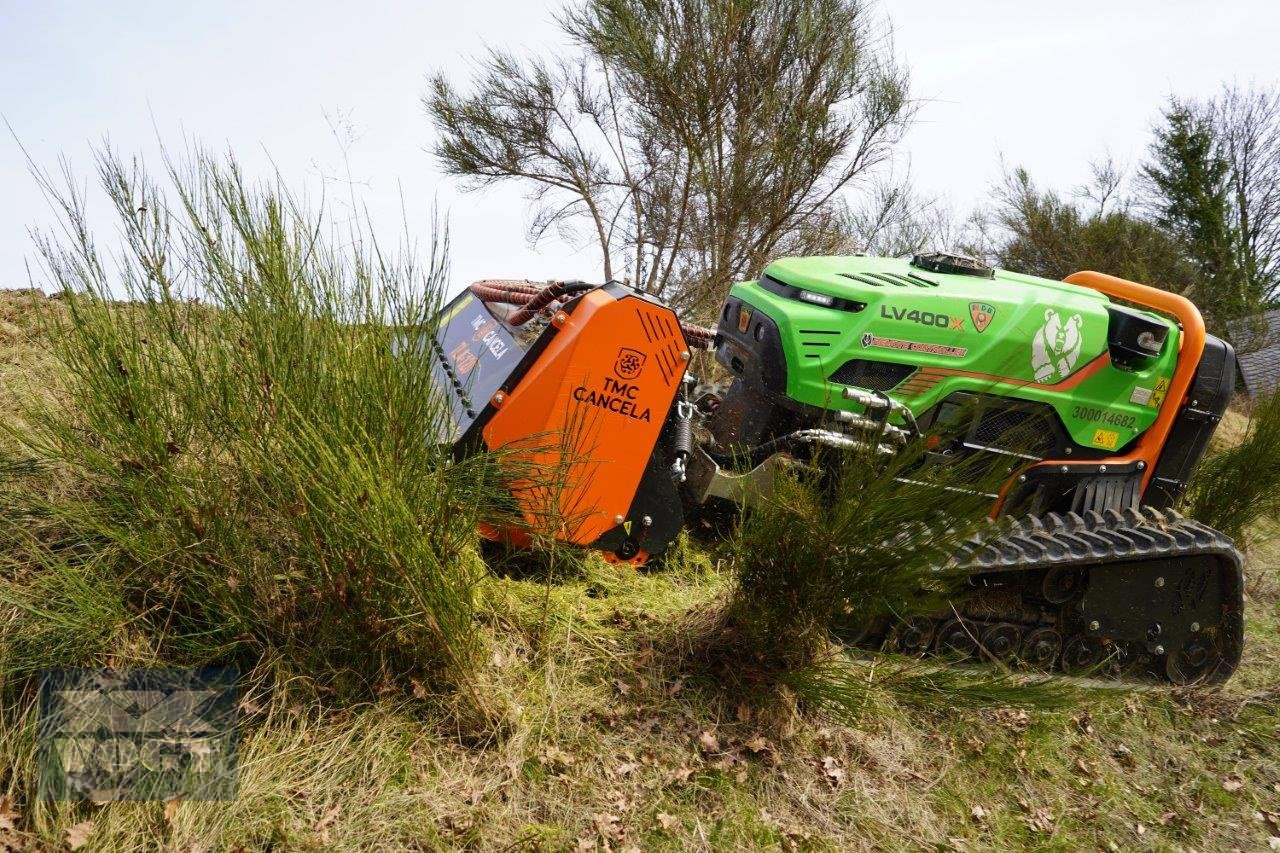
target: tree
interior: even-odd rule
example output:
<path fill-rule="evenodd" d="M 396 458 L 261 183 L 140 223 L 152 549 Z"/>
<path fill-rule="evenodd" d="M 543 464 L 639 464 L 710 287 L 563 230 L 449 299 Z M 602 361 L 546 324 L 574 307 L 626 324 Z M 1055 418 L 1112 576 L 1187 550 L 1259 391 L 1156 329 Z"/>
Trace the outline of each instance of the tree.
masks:
<path fill-rule="evenodd" d="M 1162 114 L 1162 123 L 1155 128 L 1148 161 L 1140 170 L 1146 203 L 1157 225 L 1176 238 L 1188 260 L 1195 266 L 1199 281 L 1195 290 L 1201 307 L 1218 325 L 1252 311 L 1260 300 L 1260 291 L 1239 262 L 1239 236 L 1232 217 L 1230 164 L 1222 154 L 1209 108 L 1191 102 L 1172 99 Z"/>
<path fill-rule="evenodd" d="M 470 189 L 510 180 L 525 184 L 536 207 L 529 238 L 535 242 L 554 227 L 569 239 L 598 245 L 605 278 L 625 273 L 643 291 L 665 297 L 689 312 L 714 310 L 732 281 L 754 275 L 775 255 L 829 247 L 841 239 L 842 192 L 888 159 L 913 114 L 906 75 L 894 64 L 890 43 L 861 0 L 589 0 L 561 15 L 562 27 L 579 51 L 576 57 L 549 62 L 494 49 L 482 62 L 471 94 L 462 94 L 442 75 L 433 76 L 424 104 L 438 132 L 435 153 L 447 173 L 463 178 Z"/>
<path fill-rule="evenodd" d="M 1227 163 L 1233 219 L 1237 240 L 1236 263 L 1256 291 L 1270 302 L 1280 296 L 1280 86 L 1262 88 L 1232 84 L 1224 87 L 1208 108 L 1220 156 Z"/>
<path fill-rule="evenodd" d="M 1195 297 L 1196 269 L 1185 259 L 1178 243 L 1161 228 L 1137 215 L 1131 202 L 1122 197 L 1122 172 L 1112 163 L 1106 162 L 1093 166 L 1094 182 L 1077 193 L 1090 207 L 1052 192 L 1038 189 L 1025 169 L 1018 168 L 1007 174 L 1003 185 L 997 188 L 995 209 L 987 214 L 988 233 L 986 254 L 991 255 L 999 266 L 1058 280 L 1080 270 L 1094 269 Z"/>
<path fill-rule="evenodd" d="M 922 194 L 916 190 L 909 177 L 899 180 L 877 180 L 856 206 L 850 207 L 843 226 L 845 252 L 854 251 L 877 256 L 897 257 L 936 250 L 945 250 L 973 254 L 971 223 L 958 218 L 950 207 L 937 198 Z"/>

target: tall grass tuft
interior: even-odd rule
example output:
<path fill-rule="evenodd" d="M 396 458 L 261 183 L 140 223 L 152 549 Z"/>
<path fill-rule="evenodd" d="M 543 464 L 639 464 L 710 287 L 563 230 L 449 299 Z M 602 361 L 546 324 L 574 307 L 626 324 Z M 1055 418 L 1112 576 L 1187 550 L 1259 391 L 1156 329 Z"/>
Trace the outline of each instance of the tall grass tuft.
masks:
<path fill-rule="evenodd" d="M 938 610 L 959 593 L 966 577 L 946 567 L 963 542 L 989 527 L 987 517 L 1001 483 L 1009 477 L 1009 465 L 972 457 L 960 462 L 920 468 L 927 456 L 929 442 L 921 439 L 888 460 L 862 451 L 842 454 L 822 465 L 789 468 L 776 479 L 772 493 L 759 498 L 744 515 L 732 542 L 737 586 L 731 608 L 736 623 L 758 639 L 752 645 L 779 657 L 779 664 L 807 663 L 823 650 L 833 625 L 857 626 L 880 614 L 908 615 Z"/>
<path fill-rule="evenodd" d="M 1054 704 L 1060 691 L 1020 679 L 1005 671 L 947 672 L 934 663 L 884 656 L 868 668 L 857 667 L 832 647 L 832 635 L 875 625 L 878 617 L 944 613 L 964 599 L 969 575 L 953 560 L 965 542 L 994 530 L 988 517 L 995 495 L 1012 472 L 1007 460 L 975 457 L 934 466 L 927 464 L 934 441 L 926 436 L 887 460 L 865 452 L 849 452 L 818 466 L 794 467 L 777 478 L 772 494 L 761 496 L 744 515 L 732 542 L 736 585 L 726 613 L 738 660 L 750 660 L 763 681 L 784 685 L 802 702 L 836 716 L 856 718 L 879 690 L 917 704 Z"/>
<path fill-rule="evenodd" d="M 1247 431 L 1242 441 L 1211 453 L 1195 474 L 1185 507 L 1188 514 L 1200 521 L 1221 531 L 1245 546 L 1257 521 L 1280 517 L 1280 390 L 1256 399 L 1251 410 Z"/>
<path fill-rule="evenodd" d="M 391 344 L 433 333 L 432 318 L 446 286 L 445 240 L 435 242 L 425 267 L 411 257 L 390 257 L 357 232 L 339 233 L 276 186 L 250 186 L 233 160 L 195 151 L 180 163 L 168 162 L 163 188 L 143 168 L 108 151 L 98 157 L 98 175 L 124 239 L 120 250 L 108 256 L 93 240 L 84 192 L 41 178 L 62 215 L 62 233 L 37 240 L 46 271 L 68 311 L 44 317 L 67 388 L 50 403 L 33 402 L 21 416 L 29 427 L 15 436 L 28 454 L 61 470 L 74 486 L 53 497 L 30 488 L 23 499 L 55 522 L 28 540 L 25 564 L 7 567 L 0 581 L 0 656 L 6 678 L 22 678 L 41 668 L 106 664 L 237 665 L 278 683 L 295 677 L 319 689 L 360 697 L 413 683 L 416 692 L 465 688 L 480 645 L 472 597 L 482 570 L 474 535 L 476 521 L 497 511 L 503 492 L 491 460 L 482 456 L 455 463 L 440 442 L 449 410 L 433 385 L 427 349 Z"/>

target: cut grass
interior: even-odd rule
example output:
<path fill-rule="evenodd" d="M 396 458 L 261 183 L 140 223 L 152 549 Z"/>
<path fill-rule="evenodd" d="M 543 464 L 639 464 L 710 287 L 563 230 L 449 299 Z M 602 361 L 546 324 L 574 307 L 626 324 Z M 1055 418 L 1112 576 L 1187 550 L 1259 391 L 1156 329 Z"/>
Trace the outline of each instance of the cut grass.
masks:
<path fill-rule="evenodd" d="M 655 651 L 666 632 L 690 611 L 723 597 L 728 578 L 714 569 L 655 576 L 592 561 L 581 577 L 564 581 L 549 594 L 540 582 L 493 579 L 482 608 L 493 645 L 482 676 L 511 712 L 501 735 L 478 742 L 460 741 L 447 718 L 399 697 L 343 708 L 280 696 L 259 711 L 249 707 L 240 795 L 232 804 L 181 802 L 166 820 L 163 804 L 120 804 L 87 811 L 60 810 L 44 815 L 39 838 L 56 845 L 65 826 L 92 818 L 103 846 L 127 849 L 147 839 L 173 849 L 277 846 L 286 849 L 445 847 L 563 849 L 580 843 L 659 850 L 802 846 L 823 849 L 1026 846 L 1068 849 L 1117 847 L 1265 847 L 1268 829 L 1253 812 L 1275 810 L 1278 776 L 1275 698 L 1247 703 L 1254 682 L 1275 676 L 1276 662 L 1251 654 L 1242 670 L 1243 686 L 1221 695 L 1089 693 L 1088 703 L 1062 711 L 919 708 L 899 705 L 892 691 L 877 692 L 875 709 L 854 726 L 816 723 L 810 716 L 728 706 L 716 685 L 688 678 Z M 1275 632 L 1275 618 L 1253 630 Z"/>
<path fill-rule="evenodd" d="M 549 587 L 538 580 L 491 577 L 480 585 L 478 609 L 490 652 L 476 679 L 508 714 L 490 738 L 461 737 L 451 719 L 429 705 L 396 696 L 344 708 L 282 693 L 247 703 L 240 795 L 233 804 L 178 802 L 167 818 L 163 804 L 115 804 L 101 808 L 36 810 L 36 838 L 55 847 L 69 825 L 92 819 L 95 845 L 120 850 L 154 843 L 172 849 L 276 846 L 283 849 L 445 847 L 565 849 L 579 844 L 663 850 L 801 846 L 816 849 L 1047 847 L 1066 849 L 1121 847 L 1264 848 L 1269 831 L 1254 812 L 1276 811 L 1280 716 L 1274 695 L 1248 700 L 1275 685 L 1280 663 L 1275 602 L 1251 602 L 1250 644 L 1240 673 L 1223 694 L 1088 693 L 1085 703 L 1060 711 L 904 706 L 891 689 L 876 688 L 873 708 L 855 726 L 825 723 L 794 709 L 733 704 L 719 684 L 688 672 L 663 653 L 691 615 L 718 607 L 731 587 L 731 576 L 711 558 L 653 573 L 612 566 L 590 557 L 577 574 Z M 7 766 L 24 766 L 7 741 L 2 759 Z"/>

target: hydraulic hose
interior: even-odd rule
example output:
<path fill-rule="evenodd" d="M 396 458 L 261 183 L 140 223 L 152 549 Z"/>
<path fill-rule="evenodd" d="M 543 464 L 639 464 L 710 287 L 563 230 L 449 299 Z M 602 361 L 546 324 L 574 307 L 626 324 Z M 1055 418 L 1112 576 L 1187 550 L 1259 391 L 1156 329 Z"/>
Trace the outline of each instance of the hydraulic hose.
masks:
<path fill-rule="evenodd" d="M 509 304 L 518 308 L 507 317 L 507 322 L 514 327 L 522 326 L 539 313 L 553 306 L 557 306 L 576 293 L 595 286 L 581 282 L 562 282 L 554 281 L 542 284 L 524 280 L 491 279 L 478 281 L 470 286 L 470 291 L 482 301 Z M 717 329 L 699 326 L 681 321 L 680 325 L 688 346 L 700 349 L 712 349 Z"/>

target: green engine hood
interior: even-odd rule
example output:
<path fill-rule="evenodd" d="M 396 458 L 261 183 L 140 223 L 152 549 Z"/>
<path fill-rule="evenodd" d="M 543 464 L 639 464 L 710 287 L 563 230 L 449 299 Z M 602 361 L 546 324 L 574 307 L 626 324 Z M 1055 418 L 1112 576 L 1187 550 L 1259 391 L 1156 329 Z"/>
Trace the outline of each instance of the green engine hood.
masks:
<path fill-rule="evenodd" d="M 1118 451 L 1153 424 L 1176 363 L 1180 332 L 1175 323 L 1157 314 L 1148 315 L 1170 328 L 1161 353 L 1138 369 L 1124 369 L 1112 363 L 1108 353 L 1109 299 L 1095 290 L 997 269 L 992 278 L 925 271 L 902 259 L 839 256 L 780 259 L 767 267 L 761 280 L 736 284 L 731 294 L 771 318 L 778 326 L 787 363 L 787 395 L 799 402 L 824 408 L 858 410 L 858 406 L 842 398 L 843 385 L 831 378 L 852 359 L 909 365 L 917 368 L 889 392 L 919 415 L 955 391 L 972 391 L 1052 404 L 1077 445 Z M 834 308 L 802 300 L 824 301 L 832 296 Z M 742 318 L 725 316 L 719 322 L 732 325 Z M 789 288 L 799 288 L 817 296 L 799 295 Z"/>

